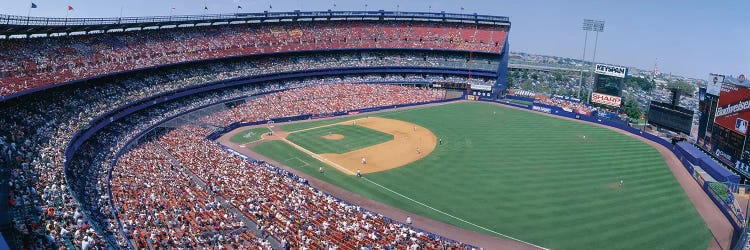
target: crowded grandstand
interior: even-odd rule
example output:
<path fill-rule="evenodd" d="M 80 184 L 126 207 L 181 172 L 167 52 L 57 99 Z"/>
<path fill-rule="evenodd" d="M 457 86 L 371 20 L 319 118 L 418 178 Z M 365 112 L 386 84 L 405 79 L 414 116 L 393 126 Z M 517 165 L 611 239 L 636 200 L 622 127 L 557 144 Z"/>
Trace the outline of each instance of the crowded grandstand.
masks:
<path fill-rule="evenodd" d="M 7 166 L 10 227 L 4 234 L 12 248 L 57 248 L 82 249 L 127 248 L 329 248 L 352 249 L 359 248 L 464 249 L 472 247 L 382 216 L 307 186 L 306 180 L 267 163 L 248 161 L 226 151 L 206 137 L 213 131 L 238 122 L 255 122 L 300 115 L 325 114 L 376 107 L 433 102 L 460 97 L 465 90 L 432 89 L 432 82 L 461 82 L 494 87 L 501 64 L 510 23 L 504 18 L 471 15 L 437 18 L 402 12 L 416 21 L 350 20 L 291 21 L 181 28 L 155 31 L 133 31 L 98 34 L 0 40 L 0 95 L 2 136 L 0 162 Z"/>
<path fill-rule="evenodd" d="M 0 197 L 8 199 L 0 208 L 0 250 L 6 242 L 10 249 L 441 249 L 495 249 L 499 241 L 508 248 L 547 249 L 454 217 L 461 223 L 442 221 L 407 209 L 389 215 L 371 199 L 344 197 L 316 184 L 316 178 L 274 161 L 257 159 L 219 140 L 243 127 L 266 128 L 273 137 L 275 124 L 357 115 L 406 110 L 477 101 L 507 108 L 607 127 L 643 141 L 669 154 L 704 191 L 700 198 L 716 203 L 712 215 L 723 213 L 721 219 L 730 236 L 710 225 L 714 238 L 711 247 L 725 245 L 735 240 L 745 245 L 748 236 L 738 238 L 735 232 L 747 232 L 744 208 L 734 204 L 740 178 L 725 170 L 712 177 L 713 160 L 712 146 L 698 150 L 659 127 L 641 124 L 643 119 L 624 110 L 623 88 L 602 99 L 618 101 L 617 106 L 592 100 L 597 91 L 580 96 L 585 69 L 575 69 L 554 78 L 563 83 L 557 93 L 552 86 L 526 88 L 511 82 L 521 74 L 509 74 L 509 17 L 491 15 L 392 11 L 271 12 L 212 15 L 115 18 L 54 18 L 0 15 L 0 179 Z M 606 77 L 621 88 L 628 74 L 625 68 L 622 77 L 589 72 L 593 78 Z M 412 223 L 412 216 L 441 223 L 439 228 Z M 603 186 L 613 190 L 624 190 L 623 179 Z M 576 135 L 575 143 L 588 143 L 586 135 Z M 422 157 L 422 137 L 414 152 Z M 350 179 L 364 179 L 358 168 Z M 415 133 L 422 124 L 411 124 L 408 129 Z M 492 111 L 480 116 L 493 117 L 502 112 Z M 535 228 L 525 224 L 518 227 L 534 232 Z M 543 82 L 553 78 L 551 73 L 541 77 Z M 443 145 L 443 138 L 436 137 L 434 142 Z M 435 213 L 450 214 L 430 207 Z M 466 149 L 474 146 L 466 139 Z M 361 155 L 362 166 L 368 163 Z"/>

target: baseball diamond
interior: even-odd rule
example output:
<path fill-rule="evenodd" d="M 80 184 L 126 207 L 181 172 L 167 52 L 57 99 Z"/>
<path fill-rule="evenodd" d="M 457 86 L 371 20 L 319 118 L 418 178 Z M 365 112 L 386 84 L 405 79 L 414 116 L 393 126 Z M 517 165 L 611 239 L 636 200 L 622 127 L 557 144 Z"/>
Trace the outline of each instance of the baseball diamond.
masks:
<path fill-rule="evenodd" d="M 738 3 L 704 3 L 656 4 L 653 15 L 626 16 L 644 4 L 584 3 L 506 3 L 440 0 L 419 2 L 365 1 L 362 10 L 355 1 L 269 1 L 266 7 L 241 1 L 189 1 L 178 6 L 161 0 L 139 5 L 88 0 L 42 1 L 5 1 L 0 19 L 0 249 L 285 249 L 347 250 L 622 249 L 750 249 L 750 136 L 747 132 L 750 115 L 750 83 L 736 65 L 741 53 L 717 53 L 742 49 L 742 39 L 732 39 L 732 18 L 747 8 Z M 582 10 L 593 7 L 599 20 L 589 19 Z M 714 34 L 692 36 L 696 42 L 684 42 L 686 34 Z M 562 56 L 577 54 L 583 39 L 583 57 Z M 713 73 L 694 71 L 701 68 L 726 71 Z M 666 22 L 657 30 L 643 28 Z M 705 50 L 716 55 L 705 61 Z"/>
<path fill-rule="evenodd" d="M 439 106 L 375 114 L 370 118 L 355 117 L 311 122 L 313 125 L 295 124 L 280 125 L 277 129 L 295 134 L 298 130 L 313 131 L 322 127 L 339 128 L 355 119 L 358 126 L 369 119 L 390 119 L 416 124 L 443 140 L 431 153 L 416 161 L 389 170 L 365 174 L 366 182 L 338 169 L 340 165 L 347 169 L 362 168 L 355 155 L 351 161 L 341 161 L 329 154 L 315 154 L 316 148 L 306 149 L 281 140 L 262 142 L 253 146 L 252 150 L 312 176 L 368 198 L 426 217 L 493 236 L 500 234 L 552 249 L 705 249 L 712 240 L 711 234 L 657 151 L 647 144 L 604 128 L 488 104 L 474 103 L 459 103 Z M 323 176 L 315 174 L 319 167 L 328 168 Z M 680 239 L 667 242 L 659 239 Z"/>
<path fill-rule="evenodd" d="M 313 154 L 346 174 L 354 175 L 357 169 L 362 173 L 372 173 L 402 166 L 422 158 L 430 154 L 436 146 L 437 140 L 434 134 L 423 127 L 402 121 L 377 117 L 366 117 L 340 123 L 291 132 L 284 141 L 297 148 L 307 149 Z M 342 138 L 334 141 L 320 138 L 330 135 L 332 131 L 340 135 L 346 135 Z"/>
<path fill-rule="evenodd" d="M 338 124 L 290 133 L 286 138 L 290 141 L 296 144 L 309 149 L 315 153 L 343 153 L 362 148 L 366 148 L 370 146 L 393 140 L 393 135 L 362 126 L 354 126 L 350 124 Z M 334 134 L 338 134 L 344 137 L 337 140 L 330 140 L 322 137 L 328 136 Z"/>

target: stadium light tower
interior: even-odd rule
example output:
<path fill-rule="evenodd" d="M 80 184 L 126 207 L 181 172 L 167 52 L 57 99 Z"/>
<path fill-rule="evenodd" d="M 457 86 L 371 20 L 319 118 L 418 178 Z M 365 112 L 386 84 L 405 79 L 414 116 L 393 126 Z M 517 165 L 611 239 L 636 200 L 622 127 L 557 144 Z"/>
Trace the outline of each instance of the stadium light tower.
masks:
<path fill-rule="evenodd" d="M 598 41 L 598 33 L 603 32 L 604 28 L 604 21 L 600 21 L 589 19 L 584 19 L 583 23 L 582 28 L 585 32 L 585 37 L 583 53 L 582 59 L 582 63 L 585 64 L 585 58 L 587 42 L 587 39 L 589 31 L 593 31 L 597 33 L 596 37 L 594 53 L 594 59 L 591 61 L 595 60 L 596 49 Z M 586 67 L 582 67 L 580 71 L 579 87 L 577 97 L 580 101 L 581 97 L 580 95 L 582 89 L 583 69 Z"/>

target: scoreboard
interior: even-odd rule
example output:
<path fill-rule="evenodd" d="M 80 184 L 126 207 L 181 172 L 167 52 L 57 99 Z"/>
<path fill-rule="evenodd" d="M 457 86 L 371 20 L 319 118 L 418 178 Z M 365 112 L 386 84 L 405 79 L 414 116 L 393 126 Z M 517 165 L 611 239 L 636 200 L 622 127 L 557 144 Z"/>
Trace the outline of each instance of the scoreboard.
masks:
<path fill-rule="evenodd" d="M 609 107 L 619 108 L 622 103 L 622 91 L 626 77 L 629 70 L 625 67 L 603 64 L 596 64 L 594 73 L 594 85 L 591 97 L 591 103 L 597 104 Z"/>
<path fill-rule="evenodd" d="M 700 113 L 698 137 L 698 145 L 704 148 L 723 162 L 741 173 L 747 178 L 750 174 L 750 138 L 748 131 L 748 121 L 750 121 L 750 88 L 744 86 L 723 82 L 723 76 L 711 75 L 716 81 L 709 82 L 707 88 L 699 90 L 699 109 Z"/>
<path fill-rule="evenodd" d="M 606 75 L 597 75 L 595 81 L 595 87 L 594 92 L 607 95 L 614 96 L 621 96 L 624 82 L 624 79 L 618 77 Z"/>
<path fill-rule="evenodd" d="M 674 106 L 668 103 L 652 101 L 649 106 L 648 119 L 648 123 L 673 131 L 690 135 L 691 131 L 694 111 L 690 110 L 678 106 Z"/>

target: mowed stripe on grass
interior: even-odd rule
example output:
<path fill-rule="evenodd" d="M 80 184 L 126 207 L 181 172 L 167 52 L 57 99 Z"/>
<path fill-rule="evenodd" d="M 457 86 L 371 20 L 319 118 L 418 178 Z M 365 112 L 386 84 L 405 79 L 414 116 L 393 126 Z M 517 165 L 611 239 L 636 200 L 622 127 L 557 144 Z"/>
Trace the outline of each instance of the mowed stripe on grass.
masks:
<path fill-rule="evenodd" d="M 376 114 L 383 117 L 408 121 L 428 128 L 444 141 L 431 155 L 404 167 L 366 175 L 369 179 L 400 193 L 450 214 L 507 235 L 545 247 L 556 249 L 705 249 L 711 239 L 710 232 L 656 150 L 642 142 L 604 128 L 483 103 L 460 103 L 393 113 Z M 396 196 L 356 178 L 327 172 L 323 179 L 369 198 L 425 216 L 484 233 L 490 233 L 440 214 Z M 300 156 L 287 146 L 261 144 L 253 150 L 276 159 L 281 154 L 292 154 Z M 316 168 L 302 171 L 315 174 Z M 625 182 L 622 188 L 618 184 L 621 179 Z"/>
<path fill-rule="evenodd" d="M 293 133 L 289 134 L 286 139 L 316 154 L 333 153 L 340 154 L 375 145 L 392 140 L 394 137 L 392 135 L 368 128 L 360 126 L 348 125 L 332 125 L 330 126 L 322 127 Z M 344 135 L 342 139 L 335 140 L 325 139 L 323 136 L 334 134 Z"/>

